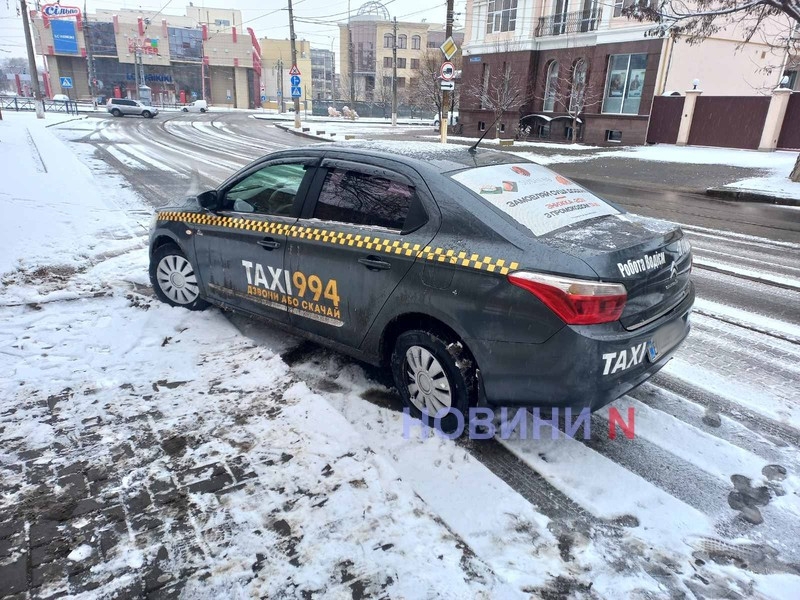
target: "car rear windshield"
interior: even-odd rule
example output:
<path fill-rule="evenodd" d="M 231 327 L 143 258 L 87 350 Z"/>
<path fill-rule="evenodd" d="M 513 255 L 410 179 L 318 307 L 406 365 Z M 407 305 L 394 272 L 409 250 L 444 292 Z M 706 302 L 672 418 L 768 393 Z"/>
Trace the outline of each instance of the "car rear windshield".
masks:
<path fill-rule="evenodd" d="M 453 179 L 514 219 L 538 237 L 570 225 L 601 216 L 619 214 L 618 210 L 573 182 L 543 167 L 530 163 L 483 166 L 462 171 L 452 174 Z"/>

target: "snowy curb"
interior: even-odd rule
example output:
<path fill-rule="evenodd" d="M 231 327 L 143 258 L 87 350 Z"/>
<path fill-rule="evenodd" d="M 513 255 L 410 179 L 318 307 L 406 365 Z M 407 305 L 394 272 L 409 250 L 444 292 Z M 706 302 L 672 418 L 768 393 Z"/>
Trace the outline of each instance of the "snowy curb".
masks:
<path fill-rule="evenodd" d="M 706 195 L 713 197 L 742 202 L 749 202 L 766 203 L 787 206 L 800 206 L 800 199 L 783 197 L 757 190 L 737 189 L 722 187 L 715 187 L 706 189 Z"/>
<path fill-rule="evenodd" d="M 279 128 L 283 130 L 298 136 L 318 141 L 332 142 L 337 140 L 330 138 L 318 136 L 314 134 L 298 131 L 293 127 L 287 126 L 280 123 L 275 123 L 274 125 Z"/>

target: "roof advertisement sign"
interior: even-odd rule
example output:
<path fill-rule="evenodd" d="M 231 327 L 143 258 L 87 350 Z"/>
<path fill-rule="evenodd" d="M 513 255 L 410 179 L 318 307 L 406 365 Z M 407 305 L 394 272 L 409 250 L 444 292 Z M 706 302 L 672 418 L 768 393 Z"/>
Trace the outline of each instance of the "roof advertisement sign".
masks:
<path fill-rule="evenodd" d="M 453 179 L 470 189 L 529 229 L 535 235 L 540 236 L 570 225 L 601 216 L 619 214 L 617 210 L 607 203 L 566 178 L 538 165 L 530 163 L 485 166 L 466 170 L 453 175 Z"/>

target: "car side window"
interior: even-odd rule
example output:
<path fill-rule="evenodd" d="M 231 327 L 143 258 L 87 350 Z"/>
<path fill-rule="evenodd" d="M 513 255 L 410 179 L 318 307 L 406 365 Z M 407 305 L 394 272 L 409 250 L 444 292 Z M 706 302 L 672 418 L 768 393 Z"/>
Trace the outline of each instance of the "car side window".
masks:
<path fill-rule="evenodd" d="M 343 169 L 333 168 L 328 171 L 314 211 L 314 218 L 357 225 L 375 226 L 393 229 L 402 230 L 407 215 L 415 192 L 412 186 L 386 178 Z"/>
<path fill-rule="evenodd" d="M 290 215 L 295 198 L 306 172 L 307 166 L 302 164 L 278 164 L 266 166 L 249 175 L 229 189 L 226 194 L 223 209 L 238 212 L 283 216 Z"/>

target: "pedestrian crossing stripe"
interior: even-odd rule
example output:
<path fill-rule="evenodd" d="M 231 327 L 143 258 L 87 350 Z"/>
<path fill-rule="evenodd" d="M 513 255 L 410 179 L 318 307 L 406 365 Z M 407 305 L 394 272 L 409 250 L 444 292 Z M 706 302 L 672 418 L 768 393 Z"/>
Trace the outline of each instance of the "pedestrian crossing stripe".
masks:
<path fill-rule="evenodd" d="M 496 259 L 463 250 L 450 249 L 412 244 L 403 240 L 334 231 L 316 227 L 309 227 L 236 217 L 228 217 L 204 213 L 176 211 L 164 211 L 158 213 L 158 221 L 174 221 L 214 227 L 252 231 L 267 234 L 281 235 L 334 245 L 344 245 L 371 250 L 381 253 L 415 257 L 424 260 L 506 275 L 519 267 L 518 262 Z"/>

